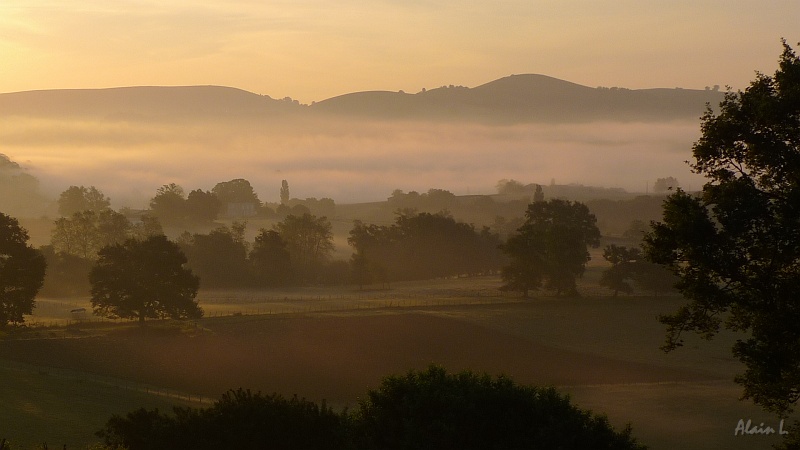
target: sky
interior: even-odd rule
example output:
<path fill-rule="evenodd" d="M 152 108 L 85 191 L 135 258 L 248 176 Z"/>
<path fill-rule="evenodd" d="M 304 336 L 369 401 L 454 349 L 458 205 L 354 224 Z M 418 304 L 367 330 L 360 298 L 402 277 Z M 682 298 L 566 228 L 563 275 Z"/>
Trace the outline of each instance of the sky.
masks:
<path fill-rule="evenodd" d="M 445 85 L 477 86 L 512 74 L 538 73 L 593 87 L 705 89 L 716 85 L 743 90 L 758 72 L 774 73 L 784 37 L 791 46 L 800 41 L 800 1 L 796 0 L 662 0 L 507 0 L 503 1 L 451 0 L 0 0 L 0 93 L 30 90 L 157 85 L 222 85 L 308 104 L 350 92 L 373 90 L 416 92 Z M 72 185 L 96 185 L 120 205 L 144 207 L 159 186 L 175 181 L 188 189 L 210 189 L 217 182 L 241 177 L 251 180 L 264 201 L 275 201 L 281 178 L 289 179 L 297 197 L 332 197 L 338 202 L 383 200 L 394 190 L 448 189 L 457 194 L 492 193 L 497 180 L 514 178 L 526 183 L 578 183 L 646 192 L 657 177 L 674 176 L 688 189 L 698 189 L 704 181 L 687 166 L 693 142 L 699 137 L 699 121 L 667 124 L 606 124 L 505 127 L 387 124 L 310 124 L 299 130 L 251 129 L 245 124 L 191 124 L 181 127 L 153 124 L 13 119 L 0 122 L 0 150 L 40 179 L 52 196 Z"/>
<path fill-rule="evenodd" d="M 539 0 L 507 0 L 503 1 L 451 0 L 231 0 L 1 0 L 0 15 L 0 92 L 65 88 L 95 88 L 141 85 L 226 85 L 277 98 L 292 97 L 306 104 L 349 92 L 369 90 L 404 90 L 408 93 L 450 84 L 472 87 L 512 74 L 538 73 L 590 86 L 702 88 L 715 85 L 744 89 L 756 71 L 773 72 L 783 36 L 793 45 L 800 41 L 800 3 L 796 0 L 657 1 Z"/>

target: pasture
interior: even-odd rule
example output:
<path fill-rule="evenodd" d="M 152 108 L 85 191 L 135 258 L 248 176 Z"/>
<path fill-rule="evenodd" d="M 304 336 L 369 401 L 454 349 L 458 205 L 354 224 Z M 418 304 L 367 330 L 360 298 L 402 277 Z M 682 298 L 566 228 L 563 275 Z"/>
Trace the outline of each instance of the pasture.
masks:
<path fill-rule="evenodd" d="M 497 291 L 497 277 L 468 278 L 392 284 L 390 291 L 316 288 L 262 292 L 202 292 L 199 299 L 208 317 L 189 323 L 151 322 L 144 328 L 132 323 L 78 321 L 69 310 L 88 305 L 88 299 L 44 300 L 33 319 L 39 323 L 58 322 L 58 327 L 37 327 L 9 336 L 0 345 L 0 361 L 37 368 L 10 378 L 1 395 L 0 416 L 7 436 L 20 428 L 28 431 L 14 440 L 24 443 L 29 430 L 40 430 L 39 439 L 55 442 L 67 430 L 56 418 L 65 383 L 76 383 L 58 375 L 59 371 L 124 380 L 134 386 L 146 386 L 145 391 L 120 389 L 96 382 L 83 382 L 77 395 L 89 403 L 78 426 L 72 425 L 70 442 L 88 443 L 111 413 L 183 401 L 149 393 L 148 390 L 188 394 L 190 398 L 214 398 L 231 388 L 241 387 L 326 401 L 338 407 L 353 405 L 385 375 L 439 364 L 453 371 L 465 369 L 493 374 L 505 373 L 520 383 L 554 385 L 571 394 L 579 406 L 608 414 L 611 422 L 620 428 L 630 421 L 638 438 L 653 449 L 735 449 L 768 448 L 775 436 L 732 436 L 739 418 L 777 427 L 777 420 L 749 403 L 736 400 L 742 390 L 730 380 L 742 367 L 730 356 L 731 335 L 722 335 L 710 342 L 689 339 L 685 348 L 667 356 L 658 349 L 665 332 L 655 317 L 674 310 L 683 300 L 676 296 L 607 296 L 595 285 L 600 267 L 592 266 L 581 284 L 582 298 L 558 298 L 541 295 L 526 301 Z M 24 413 L 49 406 L 55 416 Z M 40 394 L 28 396 L 31 382 Z M 69 409 L 69 400 L 59 407 Z"/>

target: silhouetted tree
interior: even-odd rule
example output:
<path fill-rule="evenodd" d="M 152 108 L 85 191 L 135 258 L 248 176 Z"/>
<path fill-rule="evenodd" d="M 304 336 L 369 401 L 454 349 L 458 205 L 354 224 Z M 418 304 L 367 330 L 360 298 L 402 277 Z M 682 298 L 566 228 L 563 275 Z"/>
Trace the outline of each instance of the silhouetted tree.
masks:
<path fill-rule="evenodd" d="M 201 284 L 205 287 L 240 287 L 250 284 L 250 268 L 247 261 L 248 245 L 244 238 L 244 224 L 235 222 L 231 228 L 225 226 L 219 227 L 206 234 L 193 234 L 188 242 L 184 241 L 182 248 L 187 257 L 187 266 L 200 278 Z"/>
<path fill-rule="evenodd" d="M 633 287 L 627 281 L 636 279 L 638 265 L 641 261 L 642 257 L 641 251 L 636 248 L 629 248 L 612 244 L 603 249 L 603 258 L 612 265 L 602 273 L 599 284 L 614 291 L 615 298 L 619 292 L 630 294 L 633 292 Z"/>
<path fill-rule="evenodd" d="M 153 215 L 158 218 L 161 223 L 167 226 L 181 226 L 185 225 L 186 211 L 186 199 L 184 189 L 180 186 L 174 183 L 161 186 L 157 191 L 155 197 L 150 200 L 150 208 Z"/>
<path fill-rule="evenodd" d="M 287 244 L 276 230 L 268 230 L 262 229 L 256 238 L 249 256 L 249 260 L 254 272 L 256 283 L 263 286 L 284 286 L 292 283 L 292 270 L 290 254 L 287 248 Z"/>
<path fill-rule="evenodd" d="M 506 377 L 494 378 L 469 372 L 450 374 L 440 367 L 431 367 L 423 372 L 412 371 L 405 375 L 387 377 L 377 389 L 369 391 L 354 415 L 354 439 L 357 449 L 411 450 L 544 449 L 582 450 L 589 449 L 645 449 L 632 436 L 630 426 L 619 432 L 614 430 L 605 416 L 599 416 L 572 406 L 568 397 L 560 394 L 554 389 L 518 385 Z"/>
<path fill-rule="evenodd" d="M 678 180 L 671 176 L 664 178 L 658 178 L 654 184 L 653 187 L 654 192 L 658 193 L 662 193 L 670 190 L 678 188 L 679 186 Z"/>
<path fill-rule="evenodd" d="M 41 253 L 28 245 L 29 236 L 26 230 L 20 226 L 16 219 L 0 212 L 0 327 L 4 327 L 9 323 L 15 324 L 24 322 L 24 315 L 31 314 L 35 304 L 35 298 L 43 283 L 46 267 L 46 261 Z"/>
<path fill-rule="evenodd" d="M 215 194 L 205 190 L 197 189 L 190 192 L 186 198 L 185 207 L 188 220 L 197 223 L 211 223 L 216 219 L 222 208 L 222 204 Z"/>
<path fill-rule="evenodd" d="M 210 408 L 174 407 L 174 415 L 167 415 L 155 410 L 138 409 L 122 417 L 114 414 L 97 434 L 109 446 L 131 450 L 172 450 L 176 449 L 213 450 L 226 449 L 249 450 L 275 449 L 280 450 L 345 450 L 348 419 L 346 415 L 336 413 L 324 403 L 320 406 L 312 402 L 295 397 L 286 399 L 277 394 L 265 395 L 240 389 L 228 392 Z"/>
<path fill-rule="evenodd" d="M 586 264 L 591 259 L 586 247 L 599 245 L 600 233 L 596 225 L 596 220 L 583 203 L 553 199 L 546 202 L 536 202 L 529 205 L 526 214 L 526 220 L 518 232 L 507 240 L 504 249 L 512 261 L 503 270 L 504 289 L 522 292 L 526 298 L 529 290 L 536 290 L 543 285 L 559 294 L 577 295 L 575 279 L 583 274 Z"/>
<path fill-rule="evenodd" d="M 244 179 L 236 179 L 225 182 L 217 183 L 211 191 L 219 200 L 223 206 L 223 211 L 232 204 L 252 204 L 256 207 L 260 206 L 261 202 L 254 190 L 249 181 Z"/>
<path fill-rule="evenodd" d="M 127 239 L 131 230 L 131 225 L 124 215 L 109 209 L 105 209 L 98 213 L 91 210 L 74 213 L 70 218 L 62 217 L 55 221 L 51 236 L 51 242 L 55 252 L 75 255 L 85 259 L 95 259 L 99 250 L 105 246 L 120 243 Z"/>
<path fill-rule="evenodd" d="M 290 200 L 290 195 L 289 188 L 287 180 L 282 180 L 282 182 L 280 192 L 280 203 L 283 205 L 287 205 L 288 207 L 289 198 Z"/>
<path fill-rule="evenodd" d="M 286 244 L 291 258 L 292 266 L 300 280 L 313 281 L 317 275 L 323 263 L 327 261 L 334 248 L 332 228 L 330 223 L 326 217 L 318 217 L 308 214 L 304 214 L 300 216 L 289 215 L 282 221 L 275 225 L 275 229 Z"/>
<path fill-rule="evenodd" d="M 502 255 L 499 250 L 500 238 L 486 227 L 479 232 L 472 225 L 457 221 L 447 214 L 417 213 L 413 210 L 399 212 L 395 224 L 391 226 L 368 225 L 356 220 L 347 241 L 354 248 L 353 269 L 369 272 L 368 278 L 383 282 L 394 280 L 424 279 L 451 276 L 487 274 L 498 270 L 502 263 Z"/>
<path fill-rule="evenodd" d="M 110 208 L 110 199 L 95 187 L 91 186 L 87 188 L 83 186 L 71 186 L 60 194 L 58 201 L 58 211 L 60 215 L 67 217 L 72 216 L 73 214 L 85 211 L 92 211 L 98 214 L 101 212 Z"/>
<path fill-rule="evenodd" d="M 138 409 L 124 416 L 114 415 L 97 434 L 108 446 L 132 450 L 217 449 L 356 450 L 451 450 L 540 449 L 580 450 L 591 449 L 638 450 L 647 448 L 637 443 L 629 426 L 618 432 L 609 423 L 606 417 L 579 409 L 555 389 L 518 385 L 504 376 L 494 378 L 469 372 L 450 374 L 437 366 L 426 370 L 385 378 L 377 389 L 369 391 L 355 412 L 336 413 L 322 401 L 321 405 L 295 397 L 286 399 L 277 394 L 265 395 L 244 390 L 229 391 L 210 408 L 175 407 L 171 416 L 155 410 Z"/>
<path fill-rule="evenodd" d="M 198 279 L 189 269 L 185 268 L 186 258 L 178 246 L 162 235 L 151 237 L 143 241 L 130 239 L 121 244 L 113 245 L 103 248 L 99 253 L 99 258 L 90 272 L 91 294 L 91 301 L 95 314 L 112 318 L 124 318 L 137 319 L 142 323 L 148 318 L 171 318 L 175 319 L 198 318 L 202 316 L 202 310 L 195 300 L 199 283 Z"/>
<path fill-rule="evenodd" d="M 653 225 L 652 231 L 645 239 L 647 258 L 668 267 L 680 278 L 677 288 L 690 301 L 674 314 L 660 318 L 667 326 L 666 351 L 682 346 L 682 332 L 691 330 L 709 338 L 723 326 L 746 334 L 732 346 L 734 354 L 747 368 L 736 380 L 744 386 L 744 395 L 770 411 L 785 415 L 795 407 L 800 395 L 800 306 L 797 297 L 800 287 L 800 123 L 800 60 L 786 41 L 775 76 L 759 74 L 744 92 L 727 93 L 716 114 L 710 108 L 702 118 L 702 135 L 694 145 L 692 170 L 709 178 L 698 197 L 679 190 L 665 199 L 663 220 Z"/>
<path fill-rule="evenodd" d="M 19 164 L 11 160 L 7 155 L 0 153 L 0 191 L 4 195 L 0 195 L 0 211 L 19 217 L 37 217 L 48 212 L 51 201 L 42 191 L 38 179 L 25 171 Z"/>
<path fill-rule="evenodd" d="M 533 198 L 534 203 L 535 202 L 540 202 L 544 201 L 544 195 L 543 190 L 541 185 L 537 184 L 535 186 L 535 190 Z"/>

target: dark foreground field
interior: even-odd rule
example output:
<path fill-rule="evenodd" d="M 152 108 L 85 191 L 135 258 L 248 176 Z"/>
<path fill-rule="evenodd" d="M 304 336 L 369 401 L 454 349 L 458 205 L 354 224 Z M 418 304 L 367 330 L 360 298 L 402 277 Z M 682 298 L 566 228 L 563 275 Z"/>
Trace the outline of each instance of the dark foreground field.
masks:
<path fill-rule="evenodd" d="M 131 390 L 117 389 L 120 404 L 112 411 L 127 411 L 135 400 L 148 407 L 165 407 L 169 399 L 148 394 L 149 386 L 209 398 L 238 387 L 327 401 L 336 406 L 354 405 L 367 390 L 377 386 L 382 376 L 439 364 L 453 371 L 465 369 L 493 374 L 506 373 L 520 383 L 555 385 L 572 394 L 578 405 L 607 413 L 617 427 L 632 422 L 635 436 L 655 449 L 767 448 L 774 440 L 762 436 L 734 437 L 733 431 L 739 418 L 768 423 L 773 420 L 751 405 L 736 400 L 741 390 L 730 381 L 738 366 L 724 349 L 728 341 L 691 344 L 681 353 L 666 356 L 657 350 L 664 331 L 654 318 L 660 312 L 670 311 L 676 300 L 607 298 L 539 299 L 528 303 L 400 308 L 283 315 L 220 317 L 178 326 L 162 324 L 112 326 L 99 324 L 19 336 L 0 342 L 0 359 L 28 364 L 28 374 L 8 378 L 12 384 L 1 391 L 0 433 L 14 434 L 6 424 L 24 424 L 28 429 L 40 419 L 42 440 L 88 443 L 107 417 L 87 413 L 84 421 L 65 430 L 49 426 L 35 395 L 21 395 L 26 389 L 48 391 L 61 388 L 66 395 L 98 397 L 97 403 L 114 402 L 114 392 L 98 375 L 128 382 Z M 75 383 L 65 387 L 63 373 L 86 374 L 87 392 L 71 394 Z"/>

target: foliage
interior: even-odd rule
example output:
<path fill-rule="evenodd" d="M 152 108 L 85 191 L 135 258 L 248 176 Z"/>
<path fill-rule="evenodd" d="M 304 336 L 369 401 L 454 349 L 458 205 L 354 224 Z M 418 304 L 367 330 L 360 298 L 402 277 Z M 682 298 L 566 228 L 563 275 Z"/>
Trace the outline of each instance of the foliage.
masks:
<path fill-rule="evenodd" d="M 51 201 L 42 193 L 39 180 L 27 172 L 17 163 L 11 160 L 7 155 L 0 153 L 0 190 L 3 194 L 0 198 L 0 209 L 7 214 L 14 215 L 18 217 L 35 217 L 47 212 Z"/>
<path fill-rule="evenodd" d="M 280 203 L 283 205 L 287 205 L 289 201 L 290 197 L 290 194 L 287 180 L 282 180 L 282 182 L 280 192 Z"/>
<path fill-rule="evenodd" d="M 99 250 L 106 246 L 120 243 L 127 239 L 132 227 L 124 215 L 106 208 L 98 213 L 90 210 L 74 213 L 70 218 L 64 217 L 55 220 L 51 238 L 51 243 L 57 253 L 64 253 L 77 256 L 86 259 L 95 259 Z"/>
<path fill-rule="evenodd" d="M 646 261 L 640 249 L 621 246 L 611 244 L 604 249 L 603 258 L 613 265 L 602 273 L 599 284 L 614 291 L 614 297 L 620 292 L 628 294 L 633 293 L 633 287 L 627 280 L 634 281 L 641 289 L 652 291 L 654 296 L 673 290 L 678 280 L 672 273 L 663 266 Z"/>
<path fill-rule="evenodd" d="M 421 194 L 415 191 L 411 191 L 407 194 L 397 188 L 387 200 L 388 207 L 394 210 L 413 208 L 428 212 L 440 211 L 452 208 L 456 203 L 456 198 L 454 194 L 449 191 L 441 189 L 430 189 L 425 193 Z"/>
<path fill-rule="evenodd" d="M 679 183 L 677 179 L 671 176 L 664 178 L 658 178 L 654 184 L 653 187 L 654 192 L 661 193 L 676 189 L 679 187 Z"/>
<path fill-rule="evenodd" d="M 265 395 L 240 389 L 228 392 L 210 408 L 203 409 L 189 408 L 175 408 L 172 416 L 161 413 L 157 410 L 140 409 L 129 413 L 124 417 L 115 414 L 97 434 L 108 445 L 115 448 L 124 447 L 130 450 L 170 450 L 183 449 L 202 450 L 235 449 L 240 450 L 255 449 L 320 450 L 345 448 L 346 416 L 336 413 L 323 402 L 321 406 L 309 401 L 295 397 L 286 399 L 277 394 Z"/>
<path fill-rule="evenodd" d="M 242 179 L 235 179 L 225 182 L 217 183 L 214 187 L 211 192 L 216 195 L 220 202 L 224 205 L 231 203 L 253 203 L 257 206 L 261 206 L 261 202 L 252 187 L 249 181 Z"/>
<path fill-rule="evenodd" d="M 222 205 L 217 196 L 211 192 L 197 189 L 190 192 L 186 198 L 185 207 L 187 218 L 191 223 L 210 223 L 214 221 L 221 211 Z"/>
<path fill-rule="evenodd" d="M 323 402 L 319 405 L 296 397 L 287 400 L 276 394 L 264 395 L 242 390 L 230 391 L 209 409 L 175 408 L 172 416 L 153 410 L 140 409 L 123 416 L 114 415 L 97 434 L 111 447 L 125 446 L 131 450 L 144 449 L 311 449 L 387 450 L 396 449 L 425 450 L 534 449 L 645 449 L 632 436 L 630 427 L 615 432 L 606 418 L 578 408 L 554 389 L 518 385 L 506 377 L 494 378 L 469 372 L 450 374 L 441 368 L 433 366 L 424 371 L 385 378 L 378 389 L 369 391 L 355 412 L 336 413 Z"/>
<path fill-rule="evenodd" d="M 4 327 L 9 323 L 17 324 L 24 321 L 23 315 L 31 314 L 34 307 L 36 295 L 42 286 L 46 268 L 46 261 L 42 254 L 28 245 L 29 236 L 26 230 L 20 226 L 16 219 L 0 212 L 0 327 Z"/>
<path fill-rule="evenodd" d="M 138 223 L 132 224 L 129 231 L 131 237 L 138 240 L 144 240 L 150 237 L 164 234 L 163 228 L 157 217 L 148 214 L 144 214 L 139 217 Z"/>
<path fill-rule="evenodd" d="M 614 291 L 614 296 L 617 296 L 619 292 L 629 294 L 633 292 L 633 287 L 625 280 L 630 280 L 635 278 L 636 270 L 636 263 L 640 261 L 642 257 L 640 249 L 634 248 L 629 248 L 612 244 L 604 248 L 603 258 L 611 264 L 611 267 L 604 271 L 599 281 L 600 285 L 608 288 Z"/>
<path fill-rule="evenodd" d="M 555 290 L 557 294 L 577 295 L 575 279 L 583 274 L 586 264 L 591 259 L 586 247 L 599 245 L 600 233 L 596 225 L 596 220 L 583 203 L 553 199 L 546 202 L 534 202 L 527 207 L 525 223 L 519 228 L 517 233 L 509 238 L 503 248 L 511 259 L 511 263 L 503 268 L 504 289 L 522 292 L 527 298 L 529 290 L 535 290 L 543 286 L 547 289 Z"/>
<path fill-rule="evenodd" d="M 151 237 L 143 241 L 130 239 L 122 243 L 103 248 L 99 253 L 99 258 L 90 272 L 91 301 L 95 314 L 113 318 L 137 318 L 142 323 L 146 318 L 159 318 L 168 317 L 176 319 L 197 318 L 202 316 L 202 310 L 195 300 L 199 282 L 197 277 L 189 270 L 183 267 L 186 262 L 186 258 L 178 246 L 162 235 Z"/>
<path fill-rule="evenodd" d="M 506 377 L 492 378 L 487 375 L 480 376 L 470 372 L 450 374 L 440 367 L 433 366 L 422 372 L 410 372 L 404 376 L 392 376 L 385 378 L 378 390 L 371 390 L 356 412 L 354 421 L 356 448 L 371 449 L 447 450 L 490 449 L 636 449 L 645 448 L 635 443 L 629 427 L 620 432 L 614 431 L 604 416 L 598 416 L 573 406 L 567 397 L 561 395 L 553 388 L 542 388 L 518 385 Z"/>
<path fill-rule="evenodd" d="M 298 216 L 290 214 L 282 221 L 276 224 L 274 228 L 285 243 L 290 256 L 292 266 L 297 276 L 304 281 L 314 281 L 322 266 L 328 259 L 334 248 L 332 227 L 326 216 L 319 217 L 309 214 Z"/>
<path fill-rule="evenodd" d="M 231 228 L 225 226 L 219 227 L 206 234 L 195 234 L 187 241 L 182 242 L 182 249 L 187 258 L 187 267 L 200 278 L 202 285 L 207 288 L 232 287 L 239 287 L 249 284 L 249 268 L 247 260 L 248 246 L 244 236 L 244 224 L 235 222 Z"/>
<path fill-rule="evenodd" d="M 58 211 L 61 216 L 68 217 L 84 211 L 92 211 L 97 214 L 105 210 L 110 209 L 110 199 L 94 186 L 87 187 L 83 186 L 71 186 L 61 193 L 58 200 Z"/>
<path fill-rule="evenodd" d="M 356 250 L 352 260 L 353 279 L 360 284 L 371 281 L 407 280 L 488 273 L 497 270 L 502 264 L 499 249 L 500 241 L 498 236 L 487 229 L 476 231 L 473 225 L 460 222 L 443 213 L 436 214 L 409 212 L 403 212 L 397 215 L 395 225 L 383 226 L 355 221 L 347 242 Z"/>
<path fill-rule="evenodd" d="M 251 251 L 249 256 L 249 260 L 255 275 L 256 284 L 263 286 L 285 286 L 292 283 L 292 275 L 290 254 L 287 248 L 287 244 L 276 230 L 268 230 L 262 229 L 256 237 Z"/>
<path fill-rule="evenodd" d="M 184 188 L 174 183 L 161 186 L 157 191 L 155 197 L 152 198 L 149 205 L 152 212 L 159 220 L 163 224 L 169 226 L 176 226 L 183 225 L 186 214 L 186 200 Z"/>
<path fill-rule="evenodd" d="M 694 331 L 710 339 L 722 326 L 746 334 L 733 347 L 734 355 L 745 364 L 746 371 L 735 379 L 744 386 L 744 395 L 770 411 L 785 414 L 792 410 L 800 396 L 800 306 L 797 297 L 800 287 L 800 133 L 800 60 L 786 42 L 774 76 L 759 74 L 744 92 L 727 93 L 717 115 L 709 109 L 702 119 L 702 135 L 693 148 L 693 170 L 709 179 L 698 197 L 679 190 L 665 199 L 663 220 L 655 224 L 645 240 L 647 257 L 653 262 L 667 265 L 679 278 L 678 288 L 689 301 L 674 314 L 660 318 L 668 326 L 665 350 L 672 350 L 682 345 L 681 332 Z"/>

